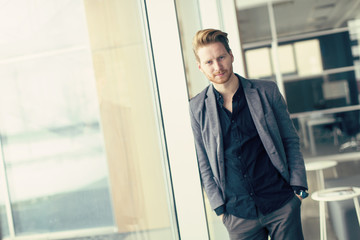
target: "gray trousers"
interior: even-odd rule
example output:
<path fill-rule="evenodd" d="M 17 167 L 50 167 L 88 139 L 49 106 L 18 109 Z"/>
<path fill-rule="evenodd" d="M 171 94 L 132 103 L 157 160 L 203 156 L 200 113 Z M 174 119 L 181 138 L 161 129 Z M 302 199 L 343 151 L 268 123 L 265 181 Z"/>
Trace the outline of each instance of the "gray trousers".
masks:
<path fill-rule="evenodd" d="M 269 235 L 272 240 L 304 240 L 302 229 L 300 209 L 301 201 L 295 194 L 293 199 L 292 199 L 281 208 L 267 215 L 259 215 L 257 219 L 244 219 L 225 213 L 223 218 L 223 222 L 228 231 L 231 240 L 267 240 Z"/>

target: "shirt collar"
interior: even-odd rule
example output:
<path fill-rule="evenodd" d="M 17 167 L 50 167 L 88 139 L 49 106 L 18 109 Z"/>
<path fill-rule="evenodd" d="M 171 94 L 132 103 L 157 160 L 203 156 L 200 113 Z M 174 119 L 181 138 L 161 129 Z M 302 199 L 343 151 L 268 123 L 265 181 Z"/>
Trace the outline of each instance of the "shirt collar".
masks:
<path fill-rule="evenodd" d="M 243 97 L 243 91 L 244 93 L 242 86 L 242 84 L 238 76 L 236 77 L 238 77 L 239 85 L 239 86 L 233 97 L 233 99 L 241 99 L 239 98 Z M 221 107 L 222 105 L 223 107 L 224 101 L 224 100 L 222 96 L 215 88 L 214 86 L 213 89 L 218 105 L 219 103 Z"/>
<path fill-rule="evenodd" d="M 223 106 L 224 101 L 222 96 L 214 87 L 213 89 L 214 93 L 218 104 L 221 106 Z"/>

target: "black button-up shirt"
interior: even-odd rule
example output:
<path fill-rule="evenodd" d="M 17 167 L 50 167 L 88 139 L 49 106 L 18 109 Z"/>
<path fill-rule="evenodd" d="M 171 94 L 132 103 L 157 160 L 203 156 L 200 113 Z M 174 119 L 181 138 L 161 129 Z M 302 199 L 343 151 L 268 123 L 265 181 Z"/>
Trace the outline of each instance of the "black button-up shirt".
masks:
<path fill-rule="evenodd" d="M 252 219 L 258 217 L 258 210 L 264 215 L 278 209 L 288 202 L 294 195 L 292 188 L 282 177 L 272 164 L 261 141 L 251 116 L 241 83 L 239 80 L 240 87 L 234 95 L 232 104 L 233 108 L 232 113 L 223 106 L 224 101 L 220 93 L 214 89 L 217 100 L 217 105 L 223 138 L 225 166 L 225 204 L 215 210 L 218 215 L 225 212 L 241 218 Z"/>

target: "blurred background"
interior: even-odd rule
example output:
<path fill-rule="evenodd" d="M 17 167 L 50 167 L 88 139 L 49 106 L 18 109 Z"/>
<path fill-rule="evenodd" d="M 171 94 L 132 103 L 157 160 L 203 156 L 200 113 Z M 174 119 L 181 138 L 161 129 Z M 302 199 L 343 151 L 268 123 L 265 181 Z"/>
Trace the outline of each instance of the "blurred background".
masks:
<path fill-rule="evenodd" d="M 188 101 L 210 83 L 197 68 L 191 45 L 194 34 L 202 28 L 217 28 L 229 33 L 230 46 L 235 57 L 234 71 L 245 77 L 276 82 L 288 105 L 289 111 L 300 136 L 302 151 L 307 165 L 310 194 L 322 188 L 345 185 L 360 186 L 360 107 L 359 103 L 360 69 L 360 0 L 132 0 L 0 0 L 0 239 L 110 239 L 143 240 L 197 239 L 228 239 L 225 228 L 212 211 L 201 188 L 188 112 Z M 348 216 L 344 217 L 344 226 L 336 228 L 331 206 L 327 213 L 328 239 L 359 239 L 360 231 L 353 205 Z M 302 214 L 305 239 L 320 239 L 318 203 L 309 198 L 303 201 Z"/>

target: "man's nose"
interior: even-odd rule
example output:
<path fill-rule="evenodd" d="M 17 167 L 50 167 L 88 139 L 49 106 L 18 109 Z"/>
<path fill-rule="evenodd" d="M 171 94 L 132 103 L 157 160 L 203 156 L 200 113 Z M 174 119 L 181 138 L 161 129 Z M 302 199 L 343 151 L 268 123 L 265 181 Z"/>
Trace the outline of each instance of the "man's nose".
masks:
<path fill-rule="evenodd" d="M 222 65 L 217 61 L 214 62 L 214 67 L 216 71 L 217 71 L 222 69 Z"/>

